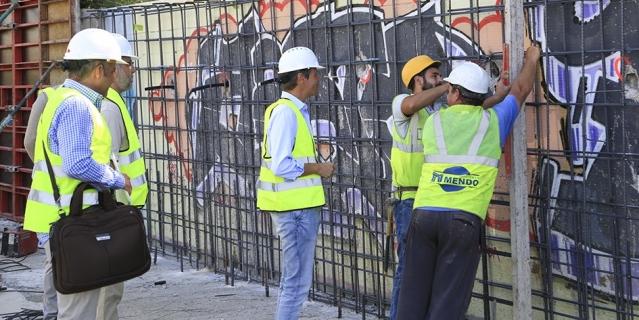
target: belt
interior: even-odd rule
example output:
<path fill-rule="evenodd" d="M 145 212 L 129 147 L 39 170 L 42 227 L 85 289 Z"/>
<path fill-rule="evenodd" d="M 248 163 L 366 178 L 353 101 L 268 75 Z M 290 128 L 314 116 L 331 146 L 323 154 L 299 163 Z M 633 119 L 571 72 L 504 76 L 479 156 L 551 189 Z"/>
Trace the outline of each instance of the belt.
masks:
<path fill-rule="evenodd" d="M 418 187 L 416 186 L 406 186 L 404 187 L 396 187 L 396 191 L 401 192 L 413 191 L 417 191 L 418 189 Z"/>

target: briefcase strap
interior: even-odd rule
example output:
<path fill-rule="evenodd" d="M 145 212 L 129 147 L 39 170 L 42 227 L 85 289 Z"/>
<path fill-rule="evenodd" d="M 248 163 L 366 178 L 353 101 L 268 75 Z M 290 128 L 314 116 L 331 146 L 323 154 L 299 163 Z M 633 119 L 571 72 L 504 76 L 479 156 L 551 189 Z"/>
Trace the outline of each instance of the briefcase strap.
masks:
<path fill-rule="evenodd" d="M 61 216 L 65 215 L 65 213 L 61 205 L 59 188 L 58 188 L 57 184 L 51 163 L 47 151 L 44 141 L 42 141 L 43 148 L 45 159 L 46 164 L 50 179 L 54 195 L 54 199 L 56 204 L 57 205 L 59 210 L 58 212 Z"/>

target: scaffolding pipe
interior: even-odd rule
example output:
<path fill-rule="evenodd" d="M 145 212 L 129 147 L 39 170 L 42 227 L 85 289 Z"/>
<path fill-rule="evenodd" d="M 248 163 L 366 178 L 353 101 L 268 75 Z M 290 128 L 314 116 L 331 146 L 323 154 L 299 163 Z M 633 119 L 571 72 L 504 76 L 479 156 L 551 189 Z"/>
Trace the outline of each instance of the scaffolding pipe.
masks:
<path fill-rule="evenodd" d="M 0 15 L 0 24 L 12 13 L 19 4 L 18 3 L 19 0 L 11 0 L 11 4 L 7 10 Z"/>
<path fill-rule="evenodd" d="M 5 118 L 0 121 L 0 132 L 2 132 L 6 126 L 10 125 L 13 120 L 13 116 L 21 109 L 25 106 L 27 101 L 39 88 L 43 81 L 58 64 L 57 62 L 53 62 L 48 68 L 34 84 L 32 88 L 28 91 L 18 104 L 9 108 L 9 114 Z"/>

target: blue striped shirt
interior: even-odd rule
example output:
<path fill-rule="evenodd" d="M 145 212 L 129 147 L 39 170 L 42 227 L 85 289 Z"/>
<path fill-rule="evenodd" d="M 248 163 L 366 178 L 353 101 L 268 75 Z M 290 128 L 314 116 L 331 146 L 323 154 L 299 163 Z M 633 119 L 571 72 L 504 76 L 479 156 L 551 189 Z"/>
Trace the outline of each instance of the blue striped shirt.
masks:
<path fill-rule="evenodd" d="M 88 105 L 86 100 L 76 96 L 71 97 L 63 101 L 54 114 L 48 135 L 51 151 L 61 156 L 63 169 L 68 176 L 91 184 L 101 189 L 112 188 L 119 189 L 124 188 L 124 177 L 109 166 L 97 163 L 92 157 L 91 145 L 93 128 L 90 108 L 96 107 L 100 109 L 104 97 L 91 89 L 71 79 L 66 79 L 62 86 L 77 90 L 95 106 Z"/>

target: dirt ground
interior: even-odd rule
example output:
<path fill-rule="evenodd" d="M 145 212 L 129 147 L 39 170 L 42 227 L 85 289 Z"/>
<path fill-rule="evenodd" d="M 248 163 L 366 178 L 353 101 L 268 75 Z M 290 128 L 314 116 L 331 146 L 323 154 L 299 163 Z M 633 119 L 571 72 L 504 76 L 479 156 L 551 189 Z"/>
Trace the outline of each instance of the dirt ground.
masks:
<path fill-rule="evenodd" d="M 179 263 L 172 259 L 159 257 L 157 262 L 147 274 L 126 282 L 124 298 L 119 308 L 120 319 L 150 320 L 155 319 L 199 319 L 250 320 L 273 319 L 276 305 L 277 288 L 270 288 L 271 296 L 266 298 L 264 287 L 259 284 L 242 281 L 236 281 L 234 286 L 225 285 L 224 276 L 213 273 L 207 270 L 198 270 L 190 269 L 180 272 Z M 21 263 L 30 269 L 0 273 L 0 286 L 8 288 L 0 292 L 0 315 L 19 311 L 23 308 L 41 310 L 42 277 L 44 260 L 44 253 L 41 248 L 37 253 L 28 256 Z M 319 302 L 307 301 L 304 305 L 301 319 L 337 319 L 338 308 Z M 361 319 L 362 315 L 343 308 L 342 319 Z M 162 285 L 155 285 L 156 281 L 167 281 Z M 0 261 L 6 258 L 0 255 Z"/>

